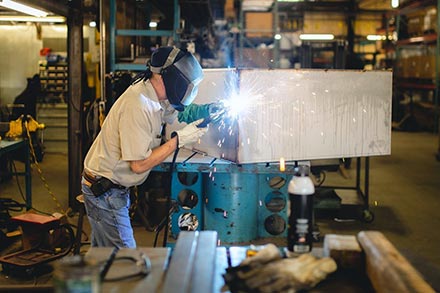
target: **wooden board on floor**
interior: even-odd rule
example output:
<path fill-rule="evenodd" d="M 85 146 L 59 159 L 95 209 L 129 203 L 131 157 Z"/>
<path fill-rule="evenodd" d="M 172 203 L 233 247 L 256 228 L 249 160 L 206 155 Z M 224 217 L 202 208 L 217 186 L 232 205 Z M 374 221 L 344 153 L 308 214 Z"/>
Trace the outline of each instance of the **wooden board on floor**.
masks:
<path fill-rule="evenodd" d="M 431 286 L 426 282 L 420 274 L 407 260 L 404 256 L 400 254 L 394 246 L 387 239 L 381 232 L 375 231 L 361 231 L 358 235 L 358 239 L 366 256 L 366 272 L 376 292 L 422 292 L 426 293 L 435 292 Z"/>

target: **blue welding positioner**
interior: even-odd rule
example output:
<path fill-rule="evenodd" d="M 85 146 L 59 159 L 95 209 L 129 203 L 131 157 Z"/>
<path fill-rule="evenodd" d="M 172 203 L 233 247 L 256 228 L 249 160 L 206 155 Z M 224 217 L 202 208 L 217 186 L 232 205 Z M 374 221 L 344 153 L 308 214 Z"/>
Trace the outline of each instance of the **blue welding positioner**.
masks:
<path fill-rule="evenodd" d="M 176 238 L 180 231 L 195 230 L 217 230 L 219 240 L 224 244 L 229 244 L 249 241 L 267 237 L 287 237 L 287 211 L 288 199 L 287 184 L 293 172 L 293 168 L 288 168 L 283 172 L 279 172 L 279 164 L 244 164 L 240 165 L 220 160 L 209 163 L 194 162 L 178 163 L 172 175 L 171 199 L 177 202 L 179 208 L 171 216 L 170 236 Z M 169 164 L 163 164 L 154 169 L 158 171 L 169 171 Z"/>

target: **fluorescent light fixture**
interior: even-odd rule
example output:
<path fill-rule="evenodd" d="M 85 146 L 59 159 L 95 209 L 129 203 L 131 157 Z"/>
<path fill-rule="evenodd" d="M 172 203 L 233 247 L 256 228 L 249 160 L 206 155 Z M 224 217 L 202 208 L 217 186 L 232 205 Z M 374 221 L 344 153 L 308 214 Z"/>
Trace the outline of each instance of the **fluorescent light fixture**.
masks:
<path fill-rule="evenodd" d="M 277 0 L 277 2 L 302 2 L 305 0 Z"/>
<path fill-rule="evenodd" d="M 45 17 L 49 14 L 46 12 L 41 10 L 22 4 L 9 0 L 3 0 L 0 2 L 0 6 L 14 10 L 37 17 Z"/>
<path fill-rule="evenodd" d="M 152 28 L 156 28 L 158 24 L 157 22 L 153 21 L 152 20 L 149 24 L 149 27 Z"/>
<path fill-rule="evenodd" d="M 391 0 L 391 7 L 394 8 L 398 8 L 399 6 L 399 0 Z"/>
<path fill-rule="evenodd" d="M 367 35 L 367 40 L 371 41 L 375 41 L 386 40 L 386 36 L 384 35 Z"/>
<path fill-rule="evenodd" d="M 59 16 L 37 17 L 27 16 L 8 16 L 4 15 L 6 16 L 0 16 L 0 21 L 17 22 L 37 22 L 58 23 L 63 23 L 67 20 L 63 17 Z"/>
<path fill-rule="evenodd" d="M 275 34 L 274 37 L 275 40 L 281 40 L 282 37 L 281 34 Z"/>
<path fill-rule="evenodd" d="M 302 40 L 332 40 L 334 39 L 334 35 L 332 34 L 300 34 L 299 38 Z"/>
<path fill-rule="evenodd" d="M 93 28 L 96 27 L 96 22 L 94 21 L 90 21 L 89 24 L 89 26 Z"/>

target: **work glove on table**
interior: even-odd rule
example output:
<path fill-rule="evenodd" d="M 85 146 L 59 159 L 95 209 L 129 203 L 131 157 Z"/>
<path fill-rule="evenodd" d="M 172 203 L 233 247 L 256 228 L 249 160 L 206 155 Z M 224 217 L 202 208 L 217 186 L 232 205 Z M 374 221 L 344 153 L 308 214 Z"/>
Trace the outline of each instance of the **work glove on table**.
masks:
<path fill-rule="evenodd" d="M 231 292 L 295 292 L 306 289 L 311 289 L 337 269 L 337 265 L 333 259 L 328 257 L 322 258 L 317 258 L 310 254 L 303 254 L 294 258 L 283 258 L 275 257 L 274 253 L 271 258 L 266 250 L 264 253 L 266 255 L 262 258 L 258 255 L 261 251 L 253 257 L 245 259 L 239 266 L 232 268 L 228 268 L 224 277 L 225 281 Z M 255 256 L 261 259 L 252 260 Z M 267 262 L 270 258 L 271 261 Z"/>
<path fill-rule="evenodd" d="M 310 289 L 326 278 L 328 274 L 334 272 L 337 267 L 335 261 L 328 257 L 319 259 L 310 254 L 303 254 L 295 258 L 287 258 L 272 262 L 252 272 L 252 274 L 248 274 L 244 281 L 247 287 L 253 290 L 258 290 L 258 292 L 294 292 L 306 289 Z"/>
<path fill-rule="evenodd" d="M 202 127 L 200 128 L 196 126 L 202 122 L 203 122 L 203 119 L 199 119 L 187 125 L 183 128 L 174 132 L 173 131 L 172 137 L 176 136 L 177 134 L 178 140 L 178 148 L 180 148 L 186 145 L 189 145 L 194 143 L 208 131 L 208 127 Z"/>
<path fill-rule="evenodd" d="M 268 244 L 264 246 L 264 248 L 260 250 L 254 255 L 245 259 L 240 263 L 239 267 L 242 269 L 248 270 L 263 266 L 264 265 L 272 261 L 277 260 L 282 258 L 279 248 L 273 244 Z"/>

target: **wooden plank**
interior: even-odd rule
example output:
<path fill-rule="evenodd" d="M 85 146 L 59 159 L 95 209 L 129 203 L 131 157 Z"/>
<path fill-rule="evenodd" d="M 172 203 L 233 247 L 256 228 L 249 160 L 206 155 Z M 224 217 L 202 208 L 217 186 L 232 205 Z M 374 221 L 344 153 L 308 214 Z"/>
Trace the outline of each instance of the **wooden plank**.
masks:
<path fill-rule="evenodd" d="M 397 250 L 386 238 L 381 232 L 375 231 L 362 231 L 356 236 L 364 251 L 366 256 L 366 272 L 374 288 L 378 292 L 397 292 L 401 293 L 410 292 L 425 292 L 423 293 L 435 292 L 431 286 L 426 282 L 420 274 Z"/>
<path fill-rule="evenodd" d="M 355 269 L 359 271 L 363 271 L 364 265 L 364 261 L 363 252 L 357 240 L 355 235 L 344 235 L 328 234 L 324 236 L 323 249 L 323 256 L 332 257 L 336 262 L 338 266 L 338 269 Z"/>

